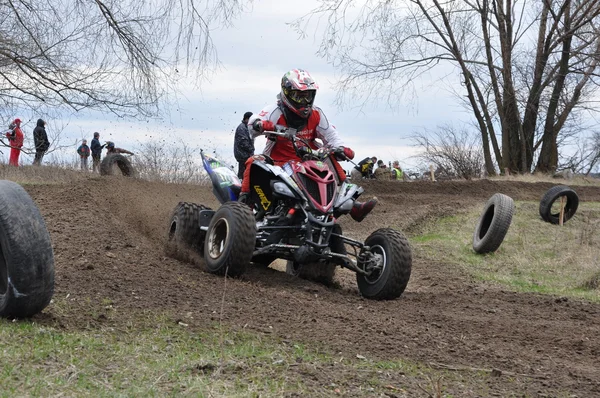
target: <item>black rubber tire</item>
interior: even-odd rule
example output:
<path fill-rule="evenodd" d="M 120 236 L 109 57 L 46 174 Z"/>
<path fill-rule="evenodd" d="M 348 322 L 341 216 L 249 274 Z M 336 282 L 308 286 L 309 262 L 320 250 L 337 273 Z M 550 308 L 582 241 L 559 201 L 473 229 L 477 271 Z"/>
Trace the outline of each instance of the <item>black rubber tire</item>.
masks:
<path fill-rule="evenodd" d="M 43 218 L 34 202 L 24 189 L 19 185 L 10 181 L 0 180 L 0 316 L 22 318 L 29 317 L 41 311 L 49 304 L 54 292 L 54 257 L 50 237 Z"/>
<path fill-rule="evenodd" d="M 543 220 L 552 224 L 559 224 L 559 213 L 552 213 L 552 206 L 556 200 L 559 200 L 561 196 L 565 196 L 567 200 L 565 205 L 564 212 L 563 223 L 571 219 L 575 214 L 577 210 L 579 202 L 579 198 L 576 192 L 568 186 L 558 185 L 549 189 L 543 196 L 540 201 L 539 214 Z"/>
<path fill-rule="evenodd" d="M 167 248 L 167 254 L 172 257 L 189 262 L 195 262 L 195 255 L 199 255 L 202 259 L 204 246 L 205 231 L 201 230 L 199 224 L 199 215 L 201 210 L 211 210 L 208 207 L 194 203 L 180 202 L 173 210 L 170 221 Z"/>
<path fill-rule="evenodd" d="M 231 201 L 223 204 L 213 216 L 208 228 L 204 245 L 204 253 L 205 265 L 208 272 L 221 275 L 238 276 L 244 273 L 247 266 L 251 261 L 256 241 L 256 224 L 251 209 L 243 203 Z"/>
<path fill-rule="evenodd" d="M 135 177 L 135 170 L 132 165 L 129 159 L 123 155 L 119 154 L 110 154 L 104 158 L 101 162 L 100 167 L 100 175 L 114 175 L 114 164 L 118 167 L 124 177 Z"/>
<path fill-rule="evenodd" d="M 511 223 L 515 208 L 513 199 L 506 195 L 500 193 L 496 193 L 489 199 L 484 207 L 482 214 L 476 226 L 473 236 L 473 250 L 479 254 L 483 254 L 493 252 L 499 248 L 507 233 Z"/>
<path fill-rule="evenodd" d="M 388 228 L 385 228 L 374 231 L 365 241 L 365 245 L 371 247 L 371 249 L 385 252 L 385 262 L 383 270 L 375 280 L 370 280 L 364 275 L 357 273 L 356 276 L 358 288 L 362 296 L 369 299 L 382 300 L 388 300 L 400 297 L 406 288 L 410 278 L 412 265 L 412 258 L 411 249 L 408 240 L 401 232 Z"/>
<path fill-rule="evenodd" d="M 251 260 L 254 265 L 259 267 L 268 268 L 271 263 L 277 259 L 277 257 L 273 255 L 269 254 L 262 254 L 252 258 L 252 260 Z"/>
<path fill-rule="evenodd" d="M 337 264 L 328 262 L 319 262 L 302 264 L 289 260 L 286 264 L 286 273 L 290 275 L 313 281 L 328 286 L 332 286 L 333 285 Z M 330 248 L 332 252 L 340 254 L 347 254 L 346 249 L 342 240 L 338 238 L 332 237 L 330 241 Z M 342 229 L 340 225 L 336 224 L 333 228 L 333 232 L 340 235 L 342 234 Z"/>

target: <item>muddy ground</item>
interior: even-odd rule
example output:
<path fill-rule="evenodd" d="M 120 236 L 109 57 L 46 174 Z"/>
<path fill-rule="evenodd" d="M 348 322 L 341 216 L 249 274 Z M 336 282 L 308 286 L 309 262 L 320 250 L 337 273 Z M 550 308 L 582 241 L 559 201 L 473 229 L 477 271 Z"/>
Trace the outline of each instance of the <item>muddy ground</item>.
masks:
<path fill-rule="evenodd" d="M 241 279 L 227 280 L 223 321 L 228 327 L 266 334 L 277 338 L 316 344 L 332 353 L 355 359 L 357 354 L 373 360 L 407 359 L 456 368 L 499 369 L 488 380 L 488 396 L 529 395 L 600 397 L 600 305 L 558 297 L 518 293 L 472 280 L 453 266 L 415 258 L 411 280 L 404 295 L 396 301 L 379 302 L 364 300 L 358 294 L 353 274 L 343 270 L 337 273 L 339 288 L 330 288 L 294 278 L 274 269 L 252 269 Z M 56 261 L 56 297 L 69 297 L 67 307 L 59 312 L 51 306 L 36 317 L 37 321 L 65 329 L 100 328 L 111 322 L 126 322 L 140 310 L 172 314 L 174 319 L 185 319 L 192 329 L 219 319 L 224 279 L 203 272 L 199 267 L 165 257 L 164 246 L 170 213 L 180 200 L 217 206 L 208 187 L 161 184 L 115 177 L 89 177 L 65 184 L 25 186 L 45 218 L 54 246 Z M 374 195 L 381 201 L 373 214 L 360 224 L 344 219 L 343 228 L 352 237 L 364 238 L 376 228 L 390 226 L 403 229 L 410 238 L 424 223 L 473 205 L 482 206 L 493 193 L 502 192 L 518 200 L 538 200 L 552 184 L 539 183 L 478 181 L 472 182 L 367 183 L 365 196 Z M 581 201 L 600 201 L 600 187 L 576 187 Z M 102 316 L 107 301 L 120 312 L 119 319 Z M 318 376 L 324 384 L 337 378 L 334 370 L 323 370 Z M 460 396 L 478 396 L 483 393 L 465 391 Z"/>

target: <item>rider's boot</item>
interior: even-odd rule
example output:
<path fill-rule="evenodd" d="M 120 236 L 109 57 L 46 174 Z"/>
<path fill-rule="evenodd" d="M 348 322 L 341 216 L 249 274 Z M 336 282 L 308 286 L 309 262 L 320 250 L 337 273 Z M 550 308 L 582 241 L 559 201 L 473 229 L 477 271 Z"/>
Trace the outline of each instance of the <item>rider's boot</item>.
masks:
<path fill-rule="evenodd" d="M 352 209 L 350 212 L 351 216 L 355 221 L 360 222 L 371 212 L 378 202 L 376 198 L 372 198 L 366 202 L 361 202 L 355 201 Z"/>

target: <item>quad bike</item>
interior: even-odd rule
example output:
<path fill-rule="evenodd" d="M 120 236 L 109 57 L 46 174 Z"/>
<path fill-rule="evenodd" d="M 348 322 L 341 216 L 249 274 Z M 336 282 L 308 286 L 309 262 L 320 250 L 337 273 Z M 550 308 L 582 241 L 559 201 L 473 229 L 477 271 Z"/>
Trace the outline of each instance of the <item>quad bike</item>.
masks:
<path fill-rule="evenodd" d="M 334 152 L 329 148 L 311 149 L 307 142 L 295 136 L 290 129 L 279 129 L 275 132 L 264 132 L 290 139 L 297 154 L 301 161 L 293 160 L 279 167 L 266 157 L 264 161 L 256 160 L 251 164 L 250 193 L 245 203 L 237 201 L 242 186 L 236 174 L 217 160 L 202 152 L 203 165 L 211 179 L 214 193 L 221 205 L 216 211 L 200 205 L 180 203 L 173 213 L 169 235 L 171 239 L 186 243 L 203 255 L 206 269 L 212 273 L 234 276 L 241 275 L 249 264 L 267 266 L 276 259 L 287 260 L 286 272 L 326 284 L 332 284 L 335 270 L 338 265 L 355 272 L 360 293 L 368 299 L 395 299 L 403 293 L 410 279 L 412 259 L 410 247 L 406 238 L 401 232 L 388 228 L 377 229 L 363 242 L 344 236 L 336 218 L 350 212 L 357 197 L 362 193 L 363 189 L 354 184 L 339 181 L 331 160 Z"/>

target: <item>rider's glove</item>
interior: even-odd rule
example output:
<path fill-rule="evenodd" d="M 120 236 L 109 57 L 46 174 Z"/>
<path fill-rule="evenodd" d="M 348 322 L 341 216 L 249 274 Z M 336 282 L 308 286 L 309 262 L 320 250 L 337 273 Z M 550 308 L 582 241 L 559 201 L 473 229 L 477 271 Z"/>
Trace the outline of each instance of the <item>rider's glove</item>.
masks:
<path fill-rule="evenodd" d="M 301 158 L 302 158 L 307 155 L 311 155 L 313 151 L 312 148 L 306 146 L 302 146 L 298 148 L 298 153 L 300 157 Z"/>
<path fill-rule="evenodd" d="M 276 131 L 275 125 L 272 121 L 258 119 L 253 122 L 252 126 L 253 130 L 258 131 L 256 132 L 262 133 L 266 131 Z"/>
<path fill-rule="evenodd" d="M 339 160 L 353 159 L 355 155 L 354 151 L 352 149 L 345 147 L 342 146 L 335 148 L 333 152 L 334 156 Z"/>

